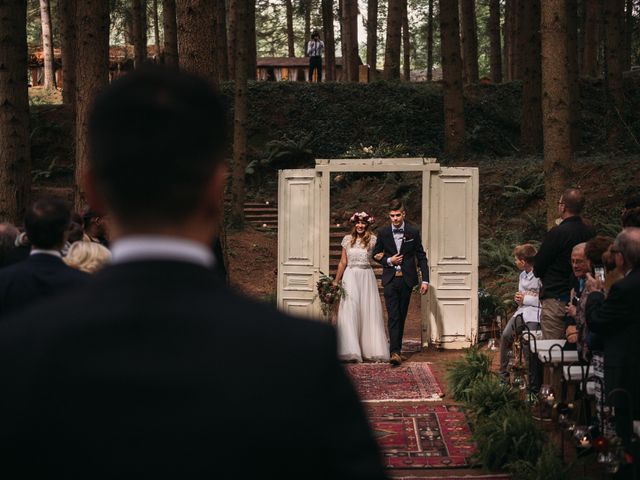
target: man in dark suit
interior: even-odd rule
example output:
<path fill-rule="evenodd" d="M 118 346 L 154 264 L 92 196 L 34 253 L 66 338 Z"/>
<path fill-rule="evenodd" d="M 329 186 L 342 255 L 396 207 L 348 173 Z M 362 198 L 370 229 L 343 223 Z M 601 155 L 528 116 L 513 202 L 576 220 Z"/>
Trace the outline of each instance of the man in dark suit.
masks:
<path fill-rule="evenodd" d="M 70 210 L 64 201 L 54 198 L 47 198 L 36 201 L 29 209 L 25 217 L 25 229 L 31 244 L 31 250 L 27 259 L 0 270 L 0 318 L 4 319 L 9 313 L 33 304 L 49 296 L 72 289 L 84 283 L 90 276 L 68 266 L 62 261 L 60 251 L 64 245 L 66 234 L 70 221 Z"/>
<path fill-rule="evenodd" d="M 605 390 L 608 394 L 615 389 L 623 389 L 630 393 L 632 403 L 630 411 L 626 396 L 616 395 L 610 399 L 616 407 L 616 431 L 627 442 L 630 438 L 630 413 L 634 412 L 636 420 L 640 420 L 640 357 L 637 346 L 640 333 L 640 228 L 630 227 L 625 229 L 619 234 L 610 250 L 615 257 L 617 268 L 624 272 L 625 276 L 611 286 L 608 296 L 605 299 L 603 282 L 588 275 L 585 290 L 590 292 L 586 307 L 586 319 L 588 328 L 602 339 L 604 347 Z"/>
<path fill-rule="evenodd" d="M 383 265 L 382 281 L 384 289 L 384 295 L 388 316 L 388 327 L 390 339 L 390 364 L 399 366 L 402 362 L 401 350 L 404 327 L 413 287 L 418 284 L 417 266 L 419 266 L 422 278 L 420 289 L 422 295 L 427 293 L 429 286 L 429 276 L 427 258 L 422 244 L 419 230 L 405 221 L 406 211 L 401 201 L 395 199 L 390 204 L 389 211 L 390 225 L 380 228 L 377 233 L 377 240 L 373 250 L 373 257 Z"/>
<path fill-rule="evenodd" d="M 90 162 L 85 189 L 91 206 L 109 216 L 112 235 L 112 265 L 99 272 L 85 288 L 15 317 L 0 327 L 0 426 L 0 468 L 8 479 L 7 470 L 19 470 L 19 476 L 30 478 L 172 478 L 385 479 L 377 448 L 356 394 L 337 359 L 335 332 L 328 324 L 290 317 L 262 304 L 239 296 L 222 283 L 212 266 L 216 261 L 210 247 L 224 210 L 226 116 L 222 100 L 203 78 L 158 67 L 145 67 L 112 83 L 96 100 L 90 118 Z"/>

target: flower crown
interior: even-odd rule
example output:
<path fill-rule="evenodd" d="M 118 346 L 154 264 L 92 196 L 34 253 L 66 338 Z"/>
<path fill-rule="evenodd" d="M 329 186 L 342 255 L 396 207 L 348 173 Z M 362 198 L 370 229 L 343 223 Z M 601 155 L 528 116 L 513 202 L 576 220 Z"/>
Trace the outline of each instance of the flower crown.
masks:
<path fill-rule="evenodd" d="M 355 212 L 350 219 L 350 222 L 355 223 L 358 221 L 362 221 L 371 224 L 375 223 L 375 218 L 366 213 L 367 212 L 361 211 L 363 212 Z"/>

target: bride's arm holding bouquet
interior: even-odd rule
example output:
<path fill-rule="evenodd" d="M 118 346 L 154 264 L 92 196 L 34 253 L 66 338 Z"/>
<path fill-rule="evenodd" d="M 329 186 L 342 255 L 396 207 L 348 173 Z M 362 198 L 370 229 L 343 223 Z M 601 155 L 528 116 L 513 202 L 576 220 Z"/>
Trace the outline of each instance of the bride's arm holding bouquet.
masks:
<path fill-rule="evenodd" d="M 341 280 L 345 270 L 348 263 L 347 257 L 346 250 L 343 246 L 342 249 L 341 258 L 338 265 L 337 270 L 336 276 L 334 282 L 337 286 L 339 284 Z"/>

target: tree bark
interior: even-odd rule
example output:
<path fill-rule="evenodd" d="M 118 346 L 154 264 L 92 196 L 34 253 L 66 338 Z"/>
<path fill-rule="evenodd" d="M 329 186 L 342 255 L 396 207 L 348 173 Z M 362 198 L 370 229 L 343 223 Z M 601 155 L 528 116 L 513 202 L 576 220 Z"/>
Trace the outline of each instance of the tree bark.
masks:
<path fill-rule="evenodd" d="M 247 0 L 247 37 L 248 41 L 247 50 L 247 76 L 248 80 L 255 80 L 257 73 L 257 58 L 256 23 L 256 0 Z"/>
<path fill-rule="evenodd" d="M 385 51 L 384 71 L 383 75 L 385 80 L 400 80 L 400 56 L 401 36 L 402 14 L 402 0 L 388 0 L 387 33 Z"/>
<path fill-rule="evenodd" d="M 585 0 L 585 26 L 583 38 L 583 44 L 581 68 L 581 76 L 598 77 L 600 73 L 598 62 L 598 54 L 601 35 L 600 29 L 601 17 L 601 9 L 600 0 Z"/>
<path fill-rule="evenodd" d="M 235 70 L 235 61 L 236 57 L 235 53 L 237 29 L 236 24 L 236 1 L 228 0 L 227 23 L 227 41 L 228 51 L 227 49 L 228 66 L 230 75 L 234 80 L 236 75 Z"/>
<path fill-rule="evenodd" d="M 48 90 L 54 90 L 56 87 L 55 70 L 53 44 L 52 33 L 52 24 L 50 4 L 49 0 L 40 0 L 40 9 L 44 65 L 44 88 Z"/>
<path fill-rule="evenodd" d="M 624 53 L 622 65 L 623 71 L 627 71 L 630 70 L 632 62 L 632 48 L 634 24 L 633 13 L 633 0 L 626 0 L 624 30 Z"/>
<path fill-rule="evenodd" d="M 464 76 L 467 84 L 478 83 L 479 79 L 478 54 L 477 29 L 476 25 L 475 0 L 460 0 L 460 7 L 462 31 L 461 39 L 462 49 L 462 54 L 464 65 Z"/>
<path fill-rule="evenodd" d="M 367 21 L 367 63 L 371 69 L 371 77 L 375 79 L 377 62 L 377 41 L 378 19 L 378 0 L 368 0 Z"/>
<path fill-rule="evenodd" d="M 547 214 L 547 225 L 550 229 L 554 225 L 557 215 L 557 202 L 567 185 L 567 180 L 570 176 L 573 153 L 571 147 L 569 74 L 567 63 L 567 37 L 566 0 L 541 0 L 542 93 L 544 153 L 543 167 L 545 182 L 545 198 Z"/>
<path fill-rule="evenodd" d="M 343 18 L 345 31 L 343 40 L 345 45 L 346 59 L 343 59 L 343 63 L 346 67 L 346 76 L 345 80 L 348 82 L 358 82 L 359 71 L 358 37 L 358 25 L 357 21 L 358 7 L 356 2 L 346 1 L 343 4 Z"/>
<path fill-rule="evenodd" d="M 541 90 L 542 86 L 540 57 L 541 53 L 540 26 L 540 0 L 526 0 L 522 24 L 522 53 L 523 81 L 521 135 L 521 152 L 529 154 L 538 153 L 542 148 L 542 119 Z"/>
<path fill-rule="evenodd" d="M 570 106 L 569 105 L 572 149 L 572 153 L 578 150 L 580 143 L 580 135 L 579 124 L 580 120 L 579 85 L 578 44 L 578 24 L 577 20 L 578 0 L 566 0 L 567 16 L 567 61 L 569 80 Z"/>
<path fill-rule="evenodd" d="M 164 41 L 164 61 L 165 65 L 178 68 L 178 54 L 177 31 L 176 8 L 175 0 L 163 0 L 163 19 Z"/>
<path fill-rule="evenodd" d="M 137 68 L 146 62 L 147 58 L 146 9 L 146 0 L 132 0 L 133 38 L 134 36 L 134 67 Z"/>
<path fill-rule="evenodd" d="M 232 224 L 242 225 L 244 221 L 245 183 L 245 175 L 247 163 L 247 134 L 246 129 L 248 112 L 247 97 L 248 92 L 247 79 L 248 29 L 247 23 L 248 19 L 247 5 L 245 0 L 231 0 L 231 9 L 235 14 L 236 37 L 235 52 L 235 89 L 234 112 L 234 133 L 232 183 Z"/>
<path fill-rule="evenodd" d="M 403 57 L 403 77 L 404 81 L 410 81 L 410 35 L 408 17 L 407 4 L 407 0 L 402 0 L 402 35 Z"/>
<path fill-rule="evenodd" d="M 428 7 L 427 32 L 427 81 L 431 82 L 433 79 L 433 16 L 433 0 L 429 0 Z"/>
<path fill-rule="evenodd" d="M 76 44 L 77 40 L 76 35 L 76 0 L 58 0 L 58 19 L 60 27 L 62 67 L 62 91 L 63 103 L 69 106 L 72 114 L 72 118 L 75 118 L 76 62 Z"/>
<path fill-rule="evenodd" d="M 303 52 L 304 52 L 303 56 L 307 57 L 307 43 L 310 39 L 311 33 L 311 11 L 310 0 L 300 0 L 300 7 L 304 22 L 304 33 L 302 41 Z"/>
<path fill-rule="evenodd" d="M 217 85 L 218 75 L 216 67 L 214 51 L 214 4 L 207 0 L 181 0 L 176 3 L 177 9 L 177 22 L 179 57 L 179 64 L 181 68 L 204 77 L 214 85 Z"/>
<path fill-rule="evenodd" d="M 624 0 L 605 0 L 603 14 L 605 37 L 606 83 L 609 96 L 609 106 L 608 119 L 609 128 L 607 141 L 610 148 L 615 150 L 619 147 L 621 122 L 623 117 L 624 101 L 624 95 L 622 78 L 624 46 L 623 33 L 624 11 Z"/>
<path fill-rule="evenodd" d="M 215 56 L 219 78 L 220 82 L 229 80 L 232 76 L 229 70 L 227 51 L 228 51 L 227 36 L 227 14 L 225 1 L 215 1 L 215 26 L 214 30 L 215 34 Z"/>
<path fill-rule="evenodd" d="M 489 6 L 490 10 L 487 29 L 490 37 L 490 73 L 492 82 L 496 84 L 502 83 L 502 62 L 501 45 L 500 22 L 500 0 L 490 0 Z"/>
<path fill-rule="evenodd" d="M 295 39 L 293 25 L 293 9 L 292 0 L 285 0 L 286 10 L 287 32 L 288 57 L 295 57 Z M 323 7 L 324 9 L 324 2 Z"/>
<path fill-rule="evenodd" d="M 28 52 L 26 26 L 27 22 L 26 1 L 10 2 L 0 2 L 0 31 L 2 35 L 0 42 L 0 110 L 0 189 L 0 221 L 7 221 L 16 224 L 21 223 L 24 216 L 31 183 L 31 174 L 29 134 L 29 113 L 28 90 L 26 79 Z"/>
<path fill-rule="evenodd" d="M 85 205 L 84 182 L 88 165 L 89 152 L 88 133 L 88 119 L 92 102 L 96 95 L 109 84 L 109 0 L 83 0 L 77 2 L 77 58 L 81 60 L 77 62 L 76 78 L 77 82 L 76 113 L 76 158 L 75 177 L 76 191 L 74 205 L 76 211 L 81 211 Z"/>
<path fill-rule="evenodd" d="M 160 46 L 161 42 L 160 37 L 159 18 L 158 7 L 158 0 L 153 0 L 153 18 L 154 32 L 155 54 L 156 63 L 160 63 L 161 55 L 161 51 Z"/>
<path fill-rule="evenodd" d="M 445 0 L 440 3 L 440 21 L 443 77 L 444 127 L 444 150 L 446 157 L 461 161 L 464 157 L 464 139 L 465 131 L 462 74 L 462 64 L 460 52 L 458 5 L 458 0 Z"/>
<path fill-rule="evenodd" d="M 325 46 L 325 62 L 324 66 L 325 72 L 325 81 L 336 81 L 335 54 L 334 23 L 333 8 L 333 0 L 322 0 L 322 9 L 323 27 Z"/>

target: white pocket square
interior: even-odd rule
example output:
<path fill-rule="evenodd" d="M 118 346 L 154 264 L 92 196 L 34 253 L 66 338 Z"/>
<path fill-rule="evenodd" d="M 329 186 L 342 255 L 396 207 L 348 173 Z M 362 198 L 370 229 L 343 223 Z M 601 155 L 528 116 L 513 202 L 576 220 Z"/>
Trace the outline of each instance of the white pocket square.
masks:
<path fill-rule="evenodd" d="M 414 241 L 414 239 L 408 239 L 403 241 L 405 242 L 403 243 L 409 243 Z"/>

